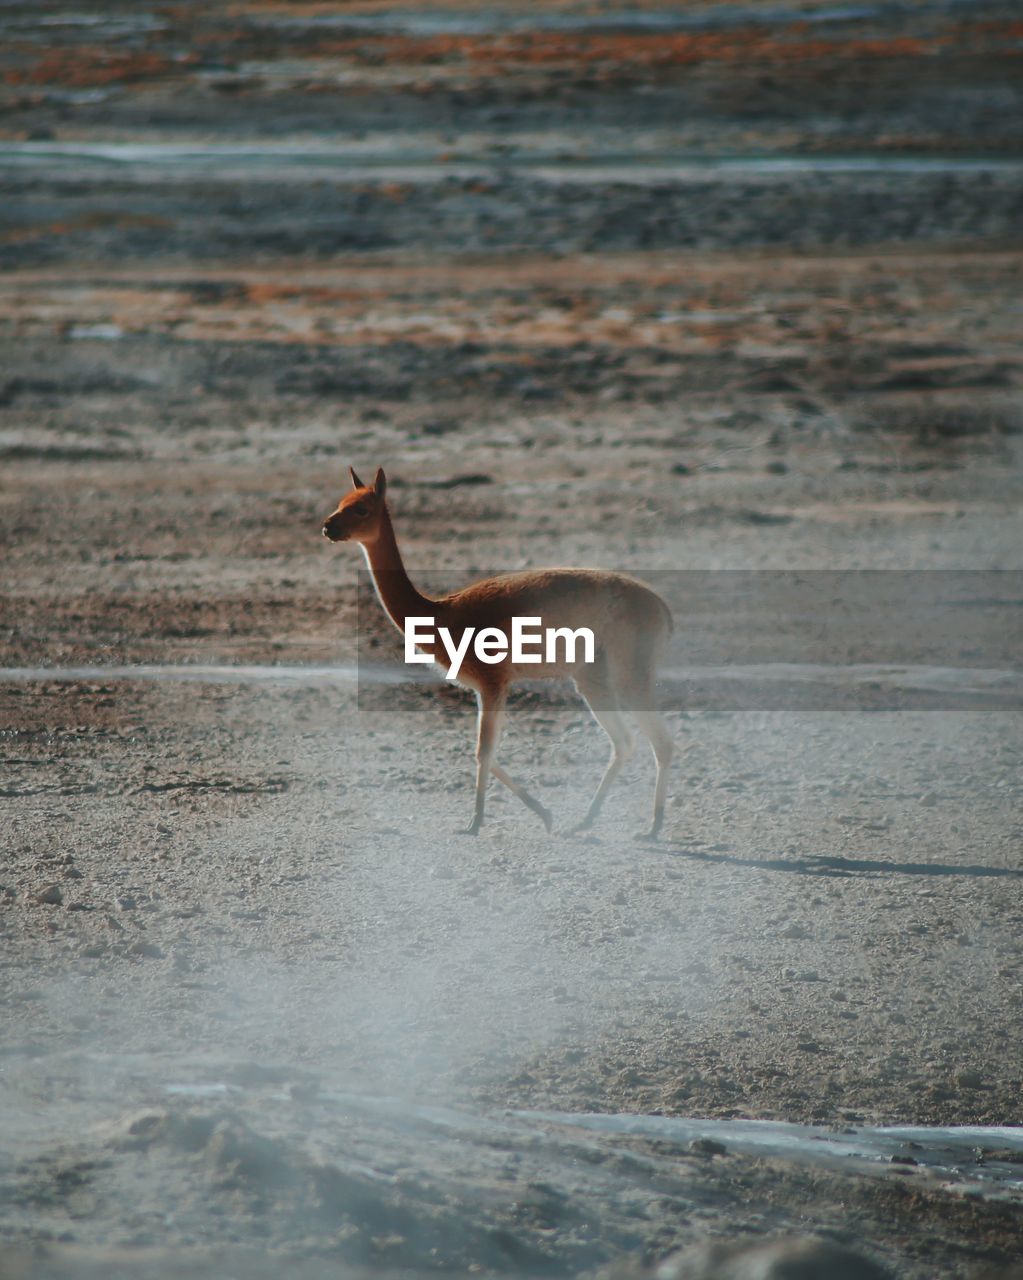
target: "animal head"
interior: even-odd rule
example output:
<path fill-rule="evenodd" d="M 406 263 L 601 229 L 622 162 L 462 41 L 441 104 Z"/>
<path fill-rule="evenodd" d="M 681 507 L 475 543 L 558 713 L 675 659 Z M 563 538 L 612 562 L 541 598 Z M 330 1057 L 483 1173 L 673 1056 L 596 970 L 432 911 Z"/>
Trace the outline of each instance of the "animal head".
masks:
<path fill-rule="evenodd" d="M 341 499 L 336 510 L 325 520 L 322 529 L 322 534 L 332 542 L 354 541 L 366 546 L 376 540 L 385 508 L 386 479 L 383 469 L 378 469 L 373 485 L 365 486 L 353 469 L 349 468 L 353 489 Z"/>

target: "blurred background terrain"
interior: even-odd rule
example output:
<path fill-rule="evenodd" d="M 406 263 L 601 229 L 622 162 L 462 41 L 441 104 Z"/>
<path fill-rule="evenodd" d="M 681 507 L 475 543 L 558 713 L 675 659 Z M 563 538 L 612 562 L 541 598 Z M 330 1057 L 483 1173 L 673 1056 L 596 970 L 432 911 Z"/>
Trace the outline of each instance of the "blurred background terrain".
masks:
<path fill-rule="evenodd" d="M 471 779 L 471 702 L 454 690 L 352 687 L 361 558 L 318 533 L 355 467 L 387 466 L 396 526 L 411 567 L 453 586 L 480 572 L 555 562 L 664 570 L 980 570 L 1008 679 L 1019 621 L 1020 508 L 1023 407 L 1023 23 L 1013 3 L 715 4 L 13 3 L 0 3 L 0 764 L 2 999 L 0 1230 L 6 1243 L 51 1250 L 58 1275 L 121 1265 L 172 1274 L 162 1246 L 200 1275 L 241 1245 L 312 1277 L 344 1265 L 572 1274 L 624 1257 L 654 1259 L 695 1239 L 811 1229 L 863 1246 L 907 1277 L 971 1276 L 1020 1256 L 1019 1177 L 986 1185 L 983 1166 L 1013 1169 L 1012 1153 L 978 1137 L 970 1172 L 909 1154 L 866 1175 L 637 1135 L 570 1136 L 549 1121 L 512 1121 L 508 1109 L 783 1120 L 843 1130 L 874 1124 L 1020 1124 L 1019 710 L 966 683 L 940 710 L 695 709 L 665 696 L 680 749 L 666 838 L 657 851 L 632 843 L 653 786 L 648 759 L 636 758 L 592 840 L 553 839 L 501 793 L 478 842 L 459 840 Z M 501 754 L 570 826 L 597 782 L 606 744 L 570 693 L 521 691 Z M 757 626 L 726 590 L 700 613 L 701 654 L 756 648 Z M 181 683 L 173 668 L 243 664 L 287 672 Z M 169 679 L 121 680 L 99 669 L 160 663 Z M 362 611 L 364 640 L 394 646 L 377 614 Z M 678 599 L 678 662 L 693 660 Z M 36 669 L 88 667 L 77 681 Z"/>

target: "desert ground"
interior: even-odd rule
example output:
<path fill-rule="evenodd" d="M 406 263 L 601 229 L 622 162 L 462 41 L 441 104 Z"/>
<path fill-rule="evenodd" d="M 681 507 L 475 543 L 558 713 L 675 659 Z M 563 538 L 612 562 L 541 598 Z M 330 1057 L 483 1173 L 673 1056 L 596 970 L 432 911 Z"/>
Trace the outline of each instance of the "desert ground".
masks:
<path fill-rule="evenodd" d="M 0 806 L 0 1276 L 449 1275 L 635 1274 L 700 1243 L 815 1235 L 907 1280 L 997 1275 L 1023 1257 L 1023 824 L 1020 813 L 1023 391 L 1023 26 L 1010 3 L 630 6 L 367 3 L 4 4 L 0 13 Z M 556 564 L 623 568 L 663 591 L 677 624 L 659 695 L 678 748 L 663 838 L 637 843 L 654 787 L 649 752 L 632 760 L 592 834 L 572 836 L 607 757 L 602 733 L 570 687 L 524 685 L 513 697 L 500 759 L 556 813 L 552 835 L 508 793 L 491 788 L 487 825 L 469 838 L 475 707 L 464 689 L 402 678 L 398 640 L 370 595 L 357 548 L 327 544 L 319 528 L 348 486 L 347 465 L 388 472 L 391 511 L 414 578 L 444 591 L 488 572 Z"/>

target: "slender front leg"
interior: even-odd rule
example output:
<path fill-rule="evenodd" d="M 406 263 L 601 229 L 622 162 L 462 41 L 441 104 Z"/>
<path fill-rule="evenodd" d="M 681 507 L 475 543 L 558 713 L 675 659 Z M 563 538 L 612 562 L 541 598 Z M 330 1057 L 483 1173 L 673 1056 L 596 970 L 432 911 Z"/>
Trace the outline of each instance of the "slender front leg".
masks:
<path fill-rule="evenodd" d="M 549 809 L 534 797 L 500 766 L 493 762 L 491 767 L 493 775 L 518 797 L 524 805 L 541 818 L 548 834 L 552 831 L 553 817 Z"/>
<path fill-rule="evenodd" d="M 486 790 L 502 728 L 507 691 L 502 687 L 495 688 L 484 687 L 477 691 L 478 707 L 478 732 L 476 756 L 477 764 L 474 817 L 464 833 L 476 835 L 483 823 Z"/>

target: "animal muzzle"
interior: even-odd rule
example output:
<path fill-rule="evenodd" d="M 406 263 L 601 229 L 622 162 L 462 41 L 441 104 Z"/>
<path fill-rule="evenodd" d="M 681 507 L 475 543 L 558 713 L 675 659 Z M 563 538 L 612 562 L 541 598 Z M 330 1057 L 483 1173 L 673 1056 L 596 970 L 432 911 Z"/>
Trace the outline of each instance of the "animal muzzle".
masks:
<path fill-rule="evenodd" d="M 345 535 L 340 529 L 337 523 L 329 519 L 322 525 L 322 534 L 332 542 L 336 542 L 344 540 Z"/>

